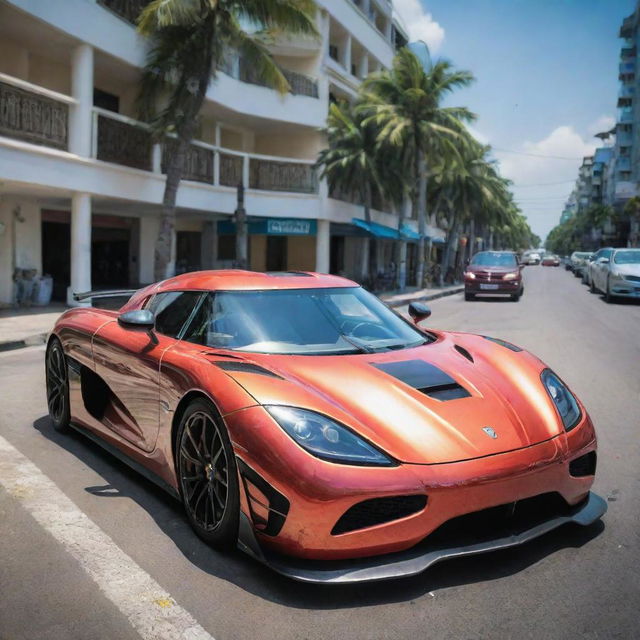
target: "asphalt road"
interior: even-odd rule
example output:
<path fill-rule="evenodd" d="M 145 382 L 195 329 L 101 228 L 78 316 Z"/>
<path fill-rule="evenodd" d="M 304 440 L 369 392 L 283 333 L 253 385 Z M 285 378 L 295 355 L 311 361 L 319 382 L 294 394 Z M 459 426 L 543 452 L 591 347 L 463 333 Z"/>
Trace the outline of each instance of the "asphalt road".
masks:
<path fill-rule="evenodd" d="M 603 521 L 588 528 L 565 527 L 518 549 L 443 563 L 415 578 L 387 583 L 331 588 L 289 582 L 237 553 L 226 556 L 209 549 L 191 533 L 178 504 L 80 435 L 61 436 L 54 432 L 46 416 L 42 346 L 0 354 L 0 435 L 27 458 L 141 570 L 158 583 L 203 629 L 219 640 L 252 638 L 285 640 L 289 638 L 638 638 L 640 621 L 640 303 L 607 304 L 561 268 L 526 267 L 525 294 L 520 302 L 500 301 L 465 302 L 460 295 L 433 301 L 430 326 L 499 336 L 536 353 L 561 375 L 585 403 L 600 434 L 599 467 L 594 489 L 609 500 L 609 510 Z M 0 640 L 139 638 L 123 606 L 115 605 L 79 560 L 30 514 L 20 490 L 8 491 L 0 485 Z"/>

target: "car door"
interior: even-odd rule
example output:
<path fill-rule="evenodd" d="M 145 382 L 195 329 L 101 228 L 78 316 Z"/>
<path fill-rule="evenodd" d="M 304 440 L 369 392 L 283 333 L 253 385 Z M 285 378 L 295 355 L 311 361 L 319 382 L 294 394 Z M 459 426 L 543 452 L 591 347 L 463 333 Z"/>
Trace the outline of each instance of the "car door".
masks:
<path fill-rule="evenodd" d="M 96 374 L 106 383 L 111 393 L 110 399 L 102 419 L 103 424 L 136 446 L 146 451 L 153 450 L 158 435 L 160 408 L 160 371 L 163 354 L 175 344 L 201 297 L 201 292 L 177 291 L 157 294 L 147 306 L 155 315 L 155 326 L 153 330 L 125 327 L 114 320 L 101 328 L 94 337 L 93 350 Z"/>
<path fill-rule="evenodd" d="M 608 272 L 608 259 L 610 258 L 611 250 L 609 249 L 602 249 L 597 252 L 594 262 L 594 270 L 597 275 L 597 282 L 596 286 L 601 292 L 606 292 Z"/>

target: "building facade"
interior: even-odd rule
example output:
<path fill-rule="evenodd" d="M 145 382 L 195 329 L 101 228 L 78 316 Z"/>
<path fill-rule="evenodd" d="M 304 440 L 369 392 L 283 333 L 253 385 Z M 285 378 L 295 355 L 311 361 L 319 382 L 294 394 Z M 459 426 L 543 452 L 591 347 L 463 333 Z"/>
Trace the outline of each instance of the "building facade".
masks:
<path fill-rule="evenodd" d="M 172 143 L 154 144 L 147 127 L 137 119 L 136 98 L 147 45 L 132 25 L 145 0 L 65 0 L 64 4 L 34 0 L 0 0 L 0 303 L 11 303 L 15 296 L 13 274 L 17 269 L 52 275 L 55 299 L 68 300 L 69 291 L 139 286 L 153 281 L 153 262 L 165 179 L 163 168 Z M 396 48 L 407 42 L 390 0 L 318 0 L 318 39 L 295 37 L 275 42 L 270 50 L 288 78 L 292 91 L 284 97 L 260 84 L 244 61 L 230 54 L 209 90 L 195 138 L 188 154 L 185 178 L 179 189 L 173 255 L 176 272 L 233 265 L 235 241 L 232 216 L 237 204 L 237 186 L 243 184 L 249 225 L 249 259 L 252 270 L 312 270 L 340 273 L 359 279 L 367 276 L 370 231 L 357 224 L 363 217 L 362 207 L 332 194 L 313 168 L 318 153 L 325 143 L 323 130 L 331 99 L 354 99 L 360 81 L 371 71 L 390 66 Z M 381 203 L 372 213 L 373 222 L 385 228 L 397 229 L 397 214 Z M 376 242 L 380 265 L 389 264 L 392 240 Z M 408 236 L 415 234 L 416 222 L 408 219 Z"/>

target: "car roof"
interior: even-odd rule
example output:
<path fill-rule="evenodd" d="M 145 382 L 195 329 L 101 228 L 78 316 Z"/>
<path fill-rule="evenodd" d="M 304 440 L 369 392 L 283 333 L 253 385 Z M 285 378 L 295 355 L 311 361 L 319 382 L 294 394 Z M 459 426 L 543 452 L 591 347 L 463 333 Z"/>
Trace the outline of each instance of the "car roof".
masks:
<path fill-rule="evenodd" d="M 341 287 L 358 287 L 357 283 L 342 277 L 332 275 L 299 271 L 271 272 L 259 272 L 229 269 L 230 270 L 214 270 L 190 272 L 173 277 L 161 282 L 156 288 L 156 292 L 183 290 L 223 290 L 227 291 L 258 290 L 303 289 Z"/>

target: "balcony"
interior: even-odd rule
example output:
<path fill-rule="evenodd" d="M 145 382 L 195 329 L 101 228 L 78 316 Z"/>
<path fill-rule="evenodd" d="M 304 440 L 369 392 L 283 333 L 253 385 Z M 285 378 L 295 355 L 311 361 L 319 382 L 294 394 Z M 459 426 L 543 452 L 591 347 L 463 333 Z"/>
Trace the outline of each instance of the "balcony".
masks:
<path fill-rule="evenodd" d="M 631 86 L 626 86 L 624 85 L 619 88 L 618 95 L 621 98 L 633 98 L 635 94 L 635 87 Z"/>
<path fill-rule="evenodd" d="M 615 185 L 615 196 L 616 200 L 624 200 L 629 199 L 638 195 L 639 194 L 638 187 L 635 182 L 629 181 L 618 181 Z"/>
<path fill-rule="evenodd" d="M 634 121 L 633 112 L 633 108 L 620 108 L 618 114 L 618 123 L 631 123 Z"/>
<path fill-rule="evenodd" d="M 135 25 L 138 17 L 143 9 L 149 2 L 149 0 L 97 0 L 98 4 L 109 10 L 131 24 Z"/>
<path fill-rule="evenodd" d="M 621 50 L 621 59 L 625 62 L 630 61 L 636 58 L 637 54 L 637 48 L 634 46 L 624 46 Z"/>
<path fill-rule="evenodd" d="M 236 187 L 241 183 L 247 188 L 261 191 L 318 194 L 318 179 L 313 160 L 293 159 L 242 152 L 226 149 L 194 140 L 186 154 L 183 179 L 218 187 Z M 68 152 L 69 126 L 69 107 L 76 102 L 71 98 L 0 73 L 0 136 Z M 92 155 L 96 160 L 156 174 L 164 172 L 168 158 L 175 148 L 176 140 L 168 137 L 162 144 L 155 144 L 148 127 L 142 123 L 122 115 L 94 107 L 92 131 Z"/>
<path fill-rule="evenodd" d="M 616 160 L 615 166 L 616 170 L 624 172 L 627 171 L 631 171 L 631 159 L 626 156 L 619 156 Z"/>
<path fill-rule="evenodd" d="M 31 84 L 0 74 L 0 135 L 10 137 L 27 142 L 57 149 L 66 150 L 68 145 L 68 130 L 69 106 L 75 102 L 72 98 L 41 88 L 34 92 Z"/>
<path fill-rule="evenodd" d="M 635 60 L 628 62 L 621 62 L 619 65 L 619 74 L 624 75 L 631 74 L 635 74 L 636 66 Z"/>
<path fill-rule="evenodd" d="M 616 142 L 619 147 L 630 147 L 633 143 L 633 136 L 632 132 L 628 131 L 621 131 L 616 133 Z"/>

